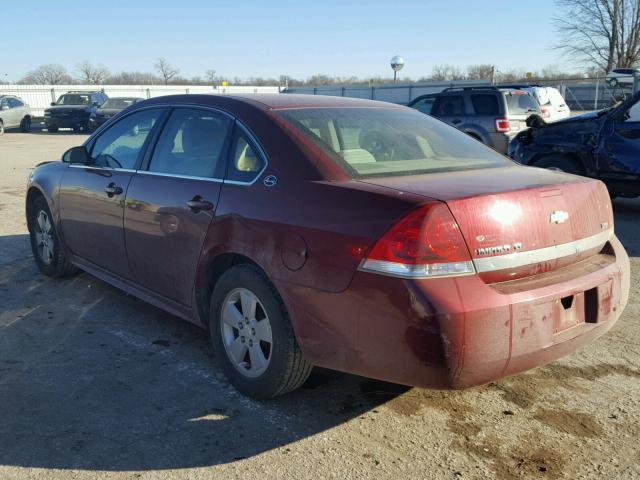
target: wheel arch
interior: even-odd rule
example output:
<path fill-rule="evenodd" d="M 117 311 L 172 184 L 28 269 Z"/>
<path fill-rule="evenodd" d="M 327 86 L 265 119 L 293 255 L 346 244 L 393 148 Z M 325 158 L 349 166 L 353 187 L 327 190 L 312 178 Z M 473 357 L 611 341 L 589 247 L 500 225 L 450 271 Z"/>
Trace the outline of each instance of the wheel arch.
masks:
<path fill-rule="evenodd" d="M 50 208 L 51 208 L 48 201 L 46 196 L 43 191 L 39 188 L 33 185 L 28 188 L 25 203 L 25 211 L 27 219 L 27 226 L 30 232 L 31 225 L 28 220 L 30 217 L 32 205 L 35 199 L 39 197 L 42 197 Z"/>
<path fill-rule="evenodd" d="M 534 156 L 529 164 L 530 165 L 535 167 L 541 161 L 546 158 L 556 156 L 561 157 L 565 157 L 575 162 L 581 168 L 583 173 L 588 174 L 589 170 L 586 164 L 582 158 L 579 154 L 575 152 L 565 151 L 556 151 L 550 152 L 540 153 Z"/>

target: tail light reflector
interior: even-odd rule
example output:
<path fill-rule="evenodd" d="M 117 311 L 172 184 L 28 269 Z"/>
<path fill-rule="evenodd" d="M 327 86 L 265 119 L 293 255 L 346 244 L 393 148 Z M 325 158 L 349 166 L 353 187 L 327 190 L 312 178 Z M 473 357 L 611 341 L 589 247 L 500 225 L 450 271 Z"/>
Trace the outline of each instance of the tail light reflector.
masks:
<path fill-rule="evenodd" d="M 465 275 L 475 273 L 474 266 L 458 225 L 445 204 L 429 204 L 415 210 L 402 219 L 381 238 L 376 243 L 360 266 L 361 270 L 408 278 L 428 278 L 440 276 Z"/>
<path fill-rule="evenodd" d="M 508 132 L 511 130 L 511 126 L 509 120 L 506 118 L 497 118 L 495 121 L 495 127 L 497 132 L 504 133 Z"/>

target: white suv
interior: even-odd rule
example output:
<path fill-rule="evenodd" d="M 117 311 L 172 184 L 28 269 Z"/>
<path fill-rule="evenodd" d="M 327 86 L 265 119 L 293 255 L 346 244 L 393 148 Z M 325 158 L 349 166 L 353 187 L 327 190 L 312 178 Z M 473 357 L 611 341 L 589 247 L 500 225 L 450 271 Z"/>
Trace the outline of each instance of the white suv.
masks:
<path fill-rule="evenodd" d="M 605 79 L 608 84 L 612 87 L 623 86 L 632 86 L 633 84 L 634 74 L 640 74 L 640 70 L 631 68 L 618 68 L 611 70 L 607 75 Z"/>
<path fill-rule="evenodd" d="M 29 132 L 31 128 L 31 107 L 21 99 L 11 95 L 0 95 L 0 135 L 3 134 L 5 129 L 18 128 L 24 132 Z"/>
<path fill-rule="evenodd" d="M 538 101 L 540 108 L 542 118 L 548 123 L 556 121 L 571 116 L 571 111 L 562 95 L 556 88 L 537 85 L 518 84 L 516 85 L 499 85 L 502 87 L 514 88 L 526 91 Z"/>

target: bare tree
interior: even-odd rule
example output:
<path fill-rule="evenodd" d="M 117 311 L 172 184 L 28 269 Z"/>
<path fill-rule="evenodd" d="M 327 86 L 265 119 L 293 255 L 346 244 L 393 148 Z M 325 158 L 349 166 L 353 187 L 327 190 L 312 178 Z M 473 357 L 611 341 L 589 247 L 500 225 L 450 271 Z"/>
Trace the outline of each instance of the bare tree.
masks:
<path fill-rule="evenodd" d="M 82 83 L 89 84 L 103 84 L 110 76 L 109 70 L 104 65 L 100 64 L 93 66 L 87 59 L 77 64 L 76 68 L 79 75 L 79 79 Z"/>
<path fill-rule="evenodd" d="M 206 80 L 208 84 L 215 84 L 217 79 L 216 71 L 213 69 L 208 69 L 210 70 L 206 70 L 204 75 Z"/>
<path fill-rule="evenodd" d="M 154 67 L 164 81 L 165 85 L 169 83 L 180 71 L 180 70 L 170 64 L 164 57 L 159 58 Z"/>
<path fill-rule="evenodd" d="M 493 78 L 494 66 L 490 64 L 478 64 L 474 65 L 470 65 L 466 67 L 467 73 L 467 79 L 472 80 L 490 80 Z"/>
<path fill-rule="evenodd" d="M 442 64 L 433 66 L 431 78 L 433 80 L 443 81 L 460 80 L 465 78 L 459 67 L 447 64 Z"/>
<path fill-rule="evenodd" d="M 46 85 L 55 84 L 67 84 L 72 82 L 71 78 L 64 66 L 57 64 L 44 64 L 29 72 L 18 82 L 22 84 L 42 84 Z"/>
<path fill-rule="evenodd" d="M 557 5 L 564 9 L 564 15 L 554 20 L 562 36 L 562 42 L 557 46 L 563 50 L 577 62 L 586 62 L 592 66 L 607 72 L 616 67 L 633 67 L 640 59 L 640 0 L 556 0 Z"/>

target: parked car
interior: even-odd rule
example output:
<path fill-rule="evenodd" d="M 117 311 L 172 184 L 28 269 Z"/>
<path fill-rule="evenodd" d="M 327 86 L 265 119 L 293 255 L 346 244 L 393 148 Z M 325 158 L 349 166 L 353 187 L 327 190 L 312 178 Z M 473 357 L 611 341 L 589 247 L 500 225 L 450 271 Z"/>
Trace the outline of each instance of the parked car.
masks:
<path fill-rule="evenodd" d="M 640 74 L 640 70 L 631 68 L 617 68 L 614 69 L 606 75 L 605 80 L 610 86 L 615 88 L 619 86 L 628 87 L 632 86 L 634 81 L 634 75 Z"/>
<path fill-rule="evenodd" d="M 91 92 L 79 91 L 71 91 L 60 96 L 56 102 L 51 103 L 51 107 L 46 109 L 44 113 L 45 125 L 48 131 L 52 133 L 56 132 L 61 128 L 73 128 L 74 131 L 89 131 L 89 119 L 108 99 L 107 95 L 98 91 Z"/>
<path fill-rule="evenodd" d="M 0 136 L 7 129 L 19 129 L 23 132 L 30 132 L 31 124 L 32 119 L 30 106 L 20 98 L 12 95 L 0 95 Z"/>
<path fill-rule="evenodd" d="M 527 128 L 526 120 L 533 115 L 541 116 L 540 108 L 536 100 L 524 90 L 489 86 L 481 87 L 457 87 L 447 88 L 442 93 L 429 94 L 418 97 L 407 105 L 412 108 L 435 117 L 461 130 L 476 139 L 502 153 L 507 153 L 509 141 L 520 131 Z"/>
<path fill-rule="evenodd" d="M 509 155 L 515 160 L 523 164 L 556 169 L 575 174 L 599 179 L 606 183 L 612 197 L 618 196 L 635 197 L 640 195 L 640 111 L 639 96 L 635 95 L 617 106 L 596 112 L 588 113 L 546 125 L 541 124 L 519 134 L 512 142 L 509 149 Z"/>
<path fill-rule="evenodd" d="M 571 112 L 563 96 L 556 88 L 539 85 L 517 84 L 512 84 L 508 85 L 500 85 L 500 87 L 514 88 L 526 91 L 535 98 L 540 106 L 541 116 L 547 123 L 556 121 L 570 116 Z"/>
<path fill-rule="evenodd" d="M 126 108 L 144 99 L 137 97 L 111 97 L 94 112 L 91 113 L 89 120 L 89 130 L 93 131 L 106 122 L 107 120 Z"/>
<path fill-rule="evenodd" d="M 409 385 L 457 389 L 484 383 L 552 361 L 597 338 L 614 325 L 628 301 L 630 262 L 614 232 L 612 210 L 605 186 L 597 180 L 521 166 L 440 121 L 403 106 L 350 98 L 298 95 L 191 95 L 162 96 L 139 102 L 114 117 L 82 145 L 66 151 L 61 160 L 40 165 L 33 171 L 27 188 L 26 215 L 35 262 L 42 273 L 51 276 L 69 275 L 79 268 L 180 317 L 208 329 L 222 369 L 240 392 L 262 399 L 282 394 L 302 385 L 314 365 Z M 151 131 L 139 127 L 152 123 Z"/>

